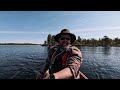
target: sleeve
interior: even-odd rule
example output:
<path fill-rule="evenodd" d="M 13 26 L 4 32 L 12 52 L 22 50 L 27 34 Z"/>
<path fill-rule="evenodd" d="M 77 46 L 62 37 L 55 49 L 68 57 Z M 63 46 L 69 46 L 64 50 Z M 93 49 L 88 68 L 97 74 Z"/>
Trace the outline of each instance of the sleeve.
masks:
<path fill-rule="evenodd" d="M 79 72 L 79 69 L 82 62 L 82 55 L 80 50 L 78 49 L 73 49 L 72 52 L 72 54 L 69 58 L 69 60 L 67 64 L 67 67 L 69 67 L 72 73 L 74 78 L 76 78 Z"/>
<path fill-rule="evenodd" d="M 46 60 L 46 64 L 50 64 L 51 60 L 51 53 L 52 49 L 49 49 L 48 51 L 48 55 Z"/>
<path fill-rule="evenodd" d="M 50 59 L 51 58 L 47 57 L 46 62 L 46 64 L 50 64 Z"/>
<path fill-rule="evenodd" d="M 54 45 L 53 47 L 51 47 L 48 51 L 48 55 L 46 61 L 47 64 L 50 64 L 51 63 L 51 59 L 52 55 L 54 52 L 56 48 Z"/>
<path fill-rule="evenodd" d="M 52 49 L 50 49 L 48 50 L 48 54 L 44 67 L 45 68 L 41 71 L 46 72 L 46 69 L 47 71 L 51 62 L 51 53 Z"/>

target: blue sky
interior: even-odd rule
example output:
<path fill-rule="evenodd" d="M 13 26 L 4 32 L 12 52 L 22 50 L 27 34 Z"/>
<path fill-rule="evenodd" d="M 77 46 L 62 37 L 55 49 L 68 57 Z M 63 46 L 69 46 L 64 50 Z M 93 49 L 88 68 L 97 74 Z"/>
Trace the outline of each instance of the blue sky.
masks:
<path fill-rule="evenodd" d="M 89 39 L 93 38 L 97 39 L 102 38 L 106 35 L 110 38 L 113 38 L 120 37 L 120 11 L 0 11 L 0 43 L 38 43 L 36 44 L 44 43 L 44 42 L 47 38 L 47 36 L 48 34 L 55 35 L 60 32 L 63 28 L 67 28 L 68 29 L 77 36 L 79 36 L 82 38 Z"/>

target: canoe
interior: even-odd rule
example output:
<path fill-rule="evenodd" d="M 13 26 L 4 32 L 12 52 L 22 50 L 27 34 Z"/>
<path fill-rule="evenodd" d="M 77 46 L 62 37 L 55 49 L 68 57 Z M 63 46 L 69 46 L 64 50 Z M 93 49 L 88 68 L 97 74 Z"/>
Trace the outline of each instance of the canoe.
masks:
<path fill-rule="evenodd" d="M 80 79 L 88 79 L 88 77 L 80 71 Z"/>
<path fill-rule="evenodd" d="M 79 72 L 80 78 L 75 78 L 78 79 L 88 79 L 87 76 L 80 71 L 79 70 L 80 74 Z M 38 72 L 37 71 L 36 79 L 40 79 L 39 75 L 41 74 Z M 46 73 L 50 73 L 49 72 L 49 70 L 47 70 Z M 48 74 L 46 74 L 46 75 L 47 75 Z"/>

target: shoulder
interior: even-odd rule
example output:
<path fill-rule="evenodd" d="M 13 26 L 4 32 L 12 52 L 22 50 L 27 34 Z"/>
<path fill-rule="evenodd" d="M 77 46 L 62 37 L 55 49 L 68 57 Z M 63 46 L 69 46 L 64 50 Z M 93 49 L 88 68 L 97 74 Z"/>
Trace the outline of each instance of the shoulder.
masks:
<path fill-rule="evenodd" d="M 82 58 L 82 54 L 80 50 L 80 48 L 79 50 L 76 46 L 72 46 L 71 48 L 72 50 L 72 54 L 76 54 L 80 57 Z"/>
<path fill-rule="evenodd" d="M 52 46 L 51 45 L 50 50 L 55 50 L 59 47 L 57 46 Z"/>
<path fill-rule="evenodd" d="M 58 49 L 58 46 L 51 46 L 49 49 L 49 53 L 52 53 Z"/>

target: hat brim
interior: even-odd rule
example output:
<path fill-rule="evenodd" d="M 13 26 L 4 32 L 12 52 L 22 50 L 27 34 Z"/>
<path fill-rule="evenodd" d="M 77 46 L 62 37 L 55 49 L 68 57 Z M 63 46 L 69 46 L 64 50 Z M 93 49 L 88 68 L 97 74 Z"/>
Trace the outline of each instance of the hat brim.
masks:
<path fill-rule="evenodd" d="M 71 40 L 71 44 L 74 43 L 75 39 L 76 41 L 76 36 L 74 34 L 70 33 L 60 33 L 58 34 L 54 37 L 54 38 L 56 42 L 58 42 L 58 38 L 59 39 L 61 35 L 66 35 L 66 34 L 70 36 Z"/>

